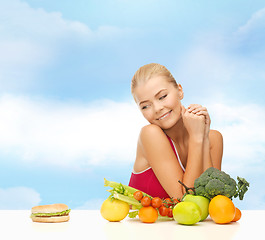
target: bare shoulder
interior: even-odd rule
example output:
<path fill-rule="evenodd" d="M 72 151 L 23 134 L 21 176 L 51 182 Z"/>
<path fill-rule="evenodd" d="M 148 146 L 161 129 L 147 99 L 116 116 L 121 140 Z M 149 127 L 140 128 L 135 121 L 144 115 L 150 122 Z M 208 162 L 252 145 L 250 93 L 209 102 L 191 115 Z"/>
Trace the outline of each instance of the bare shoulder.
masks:
<path fill-rule="evenodd" d="M 136 158 L 134 166 L 134 171 L 139 172 L 144 171 L 142 170 L 146 169 L 151 166 L 151 162 L 154 162 L 159 156 L 159 152 L 156 151 L 163 149 L 162 153 L 168 151 L 162 146 L 164 145 L 166 141 L 164 139 L 166 136 L 162 129 L 156 125 L 152 124 L 151 124 L 144 126 L 141 130 L 138 140 L 137 147 L 137 151 Z"/>
<path fill-rule="evenodd" d="M 210 130 L 209 137 L 211 145 L 212 146 L 217 144 L 220 145 L 218 144 L 223 144 L 223 137 L 221 133 L 217 130 Z"/>
<path fill-rule="evenodd" d="M 150 124 L 145 126 L 141 129 L 141 131 L 140 135 L 148 135 L 152 134 L 150 135 L 157 134 L 163 134 L 163 130 L 158 126 L 154 124 Z"/>
<path fill-rule="evenodd" d="M 164 150 L 168 150 L 168 145 L 170 148 L 170 145 L 166 135 L 162 129 L 158 126 L 154 124 L 150 124 L 145 126 L 141 129 L 141 130 L 138 141 L 139 146 L 146 150 L 148 149 L 153 151 L 154 153 L 157 149 Z M 166 149 L 163 148 L 165 147 Z"/>
<path fill-rule="evenodd" d="M 139 138 L 140 141 L 144 141 L 157 140 L 162 138 L 162 140 L 166 136 L 162 129 L 158 126 L 154 124 L 150 124 L 145 126 L 144 126 L 141 130 Z"/>

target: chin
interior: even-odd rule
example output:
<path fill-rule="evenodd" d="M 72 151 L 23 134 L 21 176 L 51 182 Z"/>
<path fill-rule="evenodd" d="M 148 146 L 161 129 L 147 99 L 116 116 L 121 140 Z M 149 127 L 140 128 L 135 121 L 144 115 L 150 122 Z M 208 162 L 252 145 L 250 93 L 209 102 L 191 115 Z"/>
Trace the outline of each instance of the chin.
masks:
<path fill-rule="evenodd" d="M 177 124 L 179 119 L 175 120 L 170 120 L 164 123 L 159 125 L 163 130 L 168 130 L 172 128 Z"/>
<path fill-rule="evenodd" d="M 166 130 L 170 129 L 176 124 L 168 122 L 167 123 L 159 124 L 160 125 L 156 124 L 157 125 L 161 128 L 161 129 Z"/>

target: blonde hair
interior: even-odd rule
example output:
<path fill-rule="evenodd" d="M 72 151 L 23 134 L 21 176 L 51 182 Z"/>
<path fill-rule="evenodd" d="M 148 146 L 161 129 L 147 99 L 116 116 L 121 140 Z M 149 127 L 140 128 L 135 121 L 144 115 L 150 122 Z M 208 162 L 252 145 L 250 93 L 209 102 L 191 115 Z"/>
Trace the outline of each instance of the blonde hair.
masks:
<path fill-rule="evenodd" d="M 139 68 L 134 75 L 131 82 L 131 92 L 133 96 L 134 94 L 134 90 L 138 85 L 141 81 L 143 83 L 148 81 L 150 79 L 155 76 L 163 76 L 167 77 L 168 81 L 174 84 L 175 87 L 179 86 L 178 85 L 172 74 L 170 72 L 166 67 L 160 64 L 154 63 L 149 63 L 151 64 L 147 64 Z"/>

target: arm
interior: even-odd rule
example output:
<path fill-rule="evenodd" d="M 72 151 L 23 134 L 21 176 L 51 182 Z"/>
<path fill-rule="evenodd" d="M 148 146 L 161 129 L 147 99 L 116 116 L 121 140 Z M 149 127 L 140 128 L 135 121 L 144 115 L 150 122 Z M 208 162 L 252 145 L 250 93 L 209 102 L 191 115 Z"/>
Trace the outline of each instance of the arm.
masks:
<path fill-rule="evenodd" d="M 188 156 L 185 173 L 184 174 L 179 164 L 167 138 L 165 134 L 160 127 L 152 124 L 144 127 L 140 133 L 139 146 L 145 158 L 152 168 L 159 181 L 165 190 L 171 197 L 180 198 L 183 196 L 183 187 L 176 182 L 180 180 L 188 186 L 193 186 L 194 180 L 202 174 L 203 165 L 202 160 L 203 148 L 204 116 L 197 116 L 186 111 L 184 107 L 182 109 L 182 118 L 188 128 L 189 136 L 189 145 Z"/>
<path fill-rule="evenodd" d="M 223 139 L 222 135 L 219 131 L 215 130 L 210 130 L 209 136 L 210 142 L 210 153 L 212 161 L 213 167 L 217 168 L 217 169 L 221 170 L 222 157 L 223 153 Z"/>
<path fill-rule="evenodd" d="M 193 113 L 197 115 L 203 115 L 205 118 L 205 130 L 203 144 L 203 171 L 204 171 L 210 167 L 214 167 L 220 170 L 221 170 L 221 165 L 223 150 L 223 139 L 221 133 L 215 130 L 210 130 L 210 126 L 211 120 L 207 110 L 207 108 L 201 106 L 201 105 L 196 104 L 192 104 L 188 106 L 188 111 Z"/>
<path fill-rule="evenodd" d="M 183 176 L 183 172 L 179 164 L 167 138 L 167 137 L 161 128 L 155 125 L 151 124 L 142 128 L 139 138 L 138 146 L 151 167 L 160 183 L 170 197 L 179 198 L 183 197 L 182 186 L 178 183 L 178 179 L 182 181 Z"/>
<path fill-rule="evenodd" d="M 210 142 L 209 137 L 208 137 L 204 139 L 203 148 L 203 171 L 207 170 L 208 168 L 213 167 L 212 159 L 210 149 Z"/>
<path fill-rule="evenodd" d="M 183 123 L 187 131 L 189 136 L 188 153 L 186 166 L 186 170 L 182 181 L 186 186 L 193 187 L 195 179 L 199 177 L 202 173 L 204 169 L 204 160 L 205 162 L 204 155 L 204 137 L 206 129 L 205 126 L 205 117 L 202 115 L 198 115 L 193 113 L 187 109 L 187 111 L 182 105 L 182 115 Z"/>
<path fill-rule="evenodd" d="M 183 179 L 181 180 L 186 186 L 193 187 L 195 179 L 199 177 L 202 174 L 203 170 L 203 139 L 190 138 L 189 141 L 189 145 L 187 161 L 185 172 L 184 176 L 183 174 Z"/>

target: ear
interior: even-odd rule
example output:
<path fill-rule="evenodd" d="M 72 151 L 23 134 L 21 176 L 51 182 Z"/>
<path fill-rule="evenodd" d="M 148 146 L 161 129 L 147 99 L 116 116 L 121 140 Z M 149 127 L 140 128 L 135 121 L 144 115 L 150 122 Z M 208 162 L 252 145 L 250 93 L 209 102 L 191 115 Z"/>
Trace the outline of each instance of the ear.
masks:
<path fill-rule="evenodd" d="M 183 89 L 181 85 L 182 84 L 178 84 L 178 90 L 180 99 L 181 101 L 184 97 L 184 94 Z"/>

